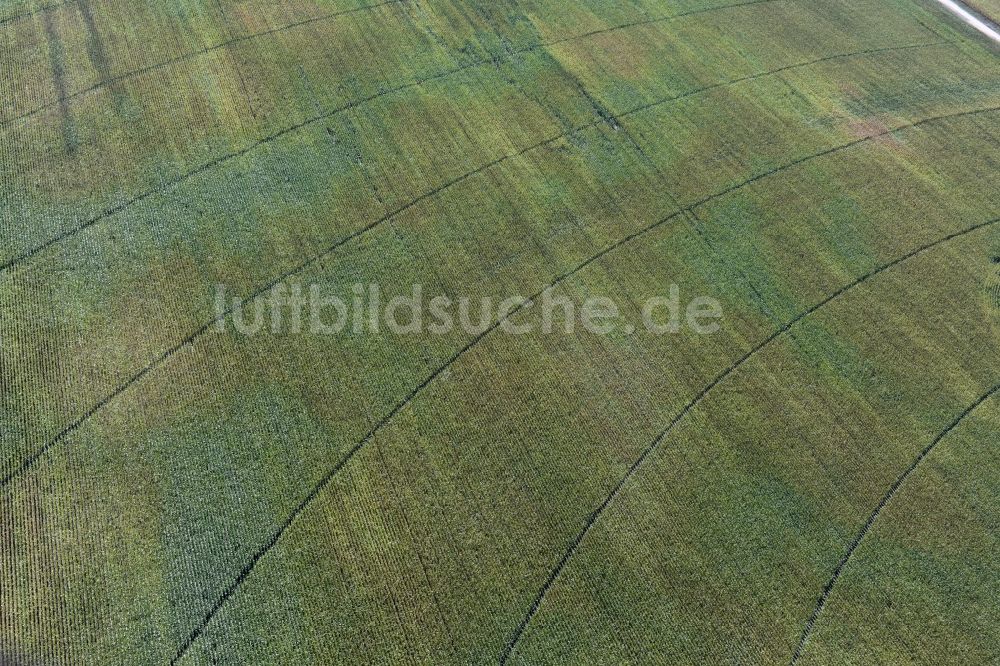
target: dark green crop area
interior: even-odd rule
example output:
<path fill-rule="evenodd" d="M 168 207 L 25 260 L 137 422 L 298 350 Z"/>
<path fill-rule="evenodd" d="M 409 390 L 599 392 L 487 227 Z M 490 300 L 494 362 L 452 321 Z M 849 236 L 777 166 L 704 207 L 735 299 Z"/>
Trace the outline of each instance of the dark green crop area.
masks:
<path fill-rule="evenodd" d="M 1000 662 L 1000 50 L 929 0 L 0 0 L 0 664 L 40 664 L 987 664 Z M 217 288 L 259 305 L 276 285 L 350 297 L 355 285 L 378 284 L 385 300 L 422 288 L 451 297 L 611 299 L 623 313 L 612 332 L 506 334 L 494 315 L 486 332 L 297 334 L 281 328 L 242 336 L 217 306 Z M 724 311 L 716 334 L 655 334 L 642 326 L 642 303 L 671 290 L 716 298 Z M 506 324 L 537 324 L 538 308 L 513 310 Z"/>

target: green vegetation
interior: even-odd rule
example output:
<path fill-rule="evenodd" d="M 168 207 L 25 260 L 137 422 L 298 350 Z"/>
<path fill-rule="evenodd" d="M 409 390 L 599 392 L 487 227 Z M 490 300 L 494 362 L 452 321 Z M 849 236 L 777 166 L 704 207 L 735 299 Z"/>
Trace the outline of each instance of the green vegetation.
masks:
<path fill-rule="evenodd" d="M 991 663 L 1000 656 L 997 407 L 1000 330 L 1000 60 L 997 49 L 932 2 L 921 0 L 353 0 L 115 2 L 108 0 L 5 0 L 0 12 L 0 658 L 35 663 L 553 663 Z M 352 285 L 378 283 L 388 299 L 412 290 L 473 297 L 533 296 L 548 288 L 575 301 L 609 296 L 639 332 L 449 335 L 214 333 L 217 284 L 258 303 L 276 281 L 351 297 Z M 670 287 L 718 298 L 725 312 L 716 335 L 654 335 L 641 328 L 640 304 Z M 538 310 L 521 308 L 509 320 L 530 322 Z"/>

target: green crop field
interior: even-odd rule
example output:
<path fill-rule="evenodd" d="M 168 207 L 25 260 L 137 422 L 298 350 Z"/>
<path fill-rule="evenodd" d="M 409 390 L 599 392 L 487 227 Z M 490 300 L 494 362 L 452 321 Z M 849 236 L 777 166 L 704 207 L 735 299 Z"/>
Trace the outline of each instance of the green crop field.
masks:
<path fill-rule="evenodd" d="M 930 0 L 177 0 L 0 0 L 0 664 L 912 664 L 1000 664 L 1000 48 Z M 477 324 L 401 334 L 361 319 L 337 332 L 316 333 L 276 306 L 254 335 L 240 329 L 278 293 L 334 296 L 354 306 L 408 297 L 418 284 L 428 298 L 507 300 Z M 704 296 L 719 305 L 712 333 L 650 330 L 644 303 L 676 297 L 682 306 Z M 621 314 L 605 331 L 540 327 L 544 298 L 576 311 L 598 298 Z"/>

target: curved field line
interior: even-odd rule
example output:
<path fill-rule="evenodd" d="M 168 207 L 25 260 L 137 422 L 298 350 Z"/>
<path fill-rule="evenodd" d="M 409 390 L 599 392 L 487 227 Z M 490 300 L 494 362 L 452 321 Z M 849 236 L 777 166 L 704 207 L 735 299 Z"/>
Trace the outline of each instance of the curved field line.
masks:
<path fill-rule="evenodd" d="M 834 292 L 826 298 L 802 312 L 752 349 L 711 381 L 679 412 L 669 424 L 643 451 L 619 482 L 589 517 L 543 585 L 528 612 L 517 627 L 500 658 L 500 664 L 506 664 L 528 626 L 540 610 L 547 594 L 564 570 L 586 536 L 650 456 L 666 439 L 680 422 L 709 396 L 712 391 L 765 349 L 811 315 L 855 288 L 864 284 L 888 270 L 952 240 L 992 226 L 1000 222 L 999 217 L 964 229 L 922 246 L 894 260 L 876 268 Z"/>
<path fill-rule="evenodd" d="M 305 271 L 343 246 L 365 235 L 439 193 L 494 167 L 557 141 L 571 133 L 598 126 L 603 123 L 621 119 L 646 110 L 708 91 L 819 63 L 841 58 L 942 45 L 946 42 L 880 48 L 830 56 L 786 66 L 767 72 L 747 76 L 727 82 L 718 83 L 643 105 L 609 118 L 604 118 L 545 139 L 514 153 L 505 155 L 434 188 L 393 211 L 340 239 L 326 249 L 278 276 L 246 297 L 245 302 L 253 301 L 288 279 Z M 175 345 L 165 351 L 121 384 L 62 430 L 44 445 L 26 458 L 22 463 L 0 480 L 0 490 L 32 467 L 50 450 L 68 437 L 109 404 L 184 348 L 192 345 L 214 325 L 227 319 L 234 310 L 230 306 Z M 730 189 L 694 204 L 698 205 L 733 190 Z M 756 177 L 744 184 L 753 182 L 774 172 L 774 171 Z"/>
<path fill-rule="evenodd" d="M 883 511 L 894 498 L 902 486 L 944 438 L 959 426 L 962 422 L 1000 390 L 1000 384 L 997 384 L 971 404 L 942 431 L 934 439 L 915 459 L 911 464 L 895 481 L 849 546 L 846 552 L 840 561 L 818 600 L 815 609 L 806 623 L 799 642 L 791 660 L 790 664 L 795 665 L 802 656 L 812 633 L 816 622 L 824 609 L 833 590 L 850 560 Z"/>
<path fill-rule="evenodd" d="M 72 101 L 96 91 L 113 85 L 218 51 L 243 42 L 277 34 L 315 23 L 332 20 L 343 16 L 375 9 L 389 5 L 404 4 L 411 0 L 385 0 L 372 4 L 333 12 L 304 19 L 272 29 L 231 38 L 222 42 L 164 60 L 158 63 L 127 72 L 116 76 L 105 78 L 95 84 L 72 93 L 60 96 L 56 99 L 15 116 L 0 121 L 0 129 L 31 118 L 39 114 L 63 104 L 69 105 Z"/>
<path fill-rule="evenodd" d="M 34 116 L 80 97 L 112 85 L 193 59 L 244 42 L 281 33 L 301 27 L 390 5 L 405 4 L 414 0 L 384 0 L 372 4 L 311 17 L 260 32 L 242 35 L 141 68 L 103 80 L 89 87 L 64 96 L 13 117 L 0 120 L 0 129 Z M 517 55 L 575 40 L 582 39 L 624 29 L 667 21 L 688 16 L 734 7 L 775 2 L 780 0 L 753 0 L 749 2 L 699 9 L 668 16 L 660 16 L 608 27 L 573 36 L 536 44 L 517 50 L 511 51 L 509 55 Z M 73 0 L 69 0 L 21 16 L 20 18 L 60 7 Z M 467 65 L 473 67 L 496 61 L 492 58 L 487 60 L 473 61 Z M 453 73 L 461 69 L 448 72 Z"/>
<path fill-rule="evenodd" d="M 189 180 L 217 166 L 244 156 L 261 147 L 299 130 L 383 97 L 419 87 L 426 83 L 446 78 L 466 70 L 502 62 L 502 58 L 496 56 L 475 61 L 379 92 L 370 96 L 349 102 L 335 109 L 314 115 L 302 121 L 256 141 L 240 150 L 222 155 L 176 177 L 156 188 L 145 191 L 25 251 L 0 265 L 0 273 L 8 271 L 31 259 L 42 252 L 156 195 L 164 193 Z M 787 0 L 745 0 L 734 4 L 686 12 L 666 17 L 643 20 L 537 44 L 517 51 L 509 52 L 511 56 L 541 50 L 552 46 L 611 32 L 653 23 L 669 21 L 704 13 Z"/>
<path fill-rule="evenodd" d="M 267 541 L 247 562 L 233 581 L 223 592 L 209 612 L 180 647 L 172 663 L 179 662 L 212 620 L 247 579 L 257 565 L 273 548 L 299 517 L 329 485 L 337 474 L 385 427 L 433 382 L 473 348 L 517 314 L 531 307 L 536 299 L 605 256 L 676 218 L 715 198 L 723 196 L 739 188 L 731 188 L 670 215 L 613 243 L 558 277 L 491 325 L 489 329 L 478 335 L 431 373 L 384 417 L 331 468 L 289 515 Z M 788 331 L 798 322 L 851 289 L 894 266 L 948 241 L 1000 222 L 998 218 L 949 235 L 915 250 L 861 277 L 803 313 L 766 340 L 718 377 L 689 404 L 645 451 L 605 502 L 597 509 L 547 582 L 528 615 L 519 627 L 501 659 L 502 665 L 507 660 L 521 634 L 540 607 L 545 594 L 562 571 L 586 534 L 629 479 L 679 421 L 705 398 L 711 390 L 769 344 Z M 907 129 L 930 121 L 982 112 L 978 110 L 950 114 L 909 124 L 899 129 Z M 778 169 L 748 180 L 744 186 L 782 170 Z M 844 146 L 849 147 L 878 137 L 874 136 Z M 826 155 L 835 151 L 824 151 L 816 156 Z M 806 160 L 798 160 L 791 167 Z"/>

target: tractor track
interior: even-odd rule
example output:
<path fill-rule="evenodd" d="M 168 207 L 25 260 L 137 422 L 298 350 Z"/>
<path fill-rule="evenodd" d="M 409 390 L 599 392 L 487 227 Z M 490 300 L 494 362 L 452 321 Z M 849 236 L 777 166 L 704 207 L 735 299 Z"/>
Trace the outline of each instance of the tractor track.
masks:
<path fill-rule="evenodd" d="M 7 119 L 0 119 L 0 129 L 34 116 L 103 88 L 140 76 L 173 66 L 231 46 L 341 17 L 393 5 L 417 4 L 420 0 L 384 0 L 384 1 L 307 18 L 260 32 L 242 35 L 141 68 L 115 76 L 107 76 L 96 84 L 72 93 L 64 93 L 55 100 Z M 732 8 L 777 2 L 790 2 L 794 0 L 748 0 L 740 3 L 699 9 L 668 16 L 660 16 L 621 24 L 547 42 L 539 43 L 511 51 L 508 55 L 518 55 L 580 39 L 584 39 L 626 29 Z M 63 7 L 79 0 L 68 0 L 9 19 L 0 20 L 0 27 L 7 23 Z M 498 55 L 490 58 L 470 62 L 466 66 L 473 67 L 495 62 Z M 460 69 L 447 72 L 456 73 Z"/>
<path fill-rule="evenodd" d="M 231 38 L 225 41 L 171 58 L 151 65 L 114 76 L 110 74 L 110 65 L 106 55 L 100 60 L 101 64 L 97 66 L 102 78 L 99 82 L 72 93 L 62 93 L 54 100 L 7 119 L 0 120 L 0 129 L 31 118 L 47 111 L 61 104 L 68 104 L 79 98 L 107 87 L 118 85 L 125 81 L 158 71 L 248 41 L 281 33 L 312 24 L 331 20 L 344 16 L 367 11 L 390 5 L 403 4 L 416 0 L 386 0 L 378 3 L 330 13 L 305 19 L 264 31 Z M 93 22 L 93 16 L 90 16 L 88 24 Z"/>
<path fill-rule="evenodd" d="M 500 665 L 506 664 L 528 626 L 540 610 L 548 593 L 563 572 L 589 532 L 647 460 L 662 444 L 681 421 L 704 401 L 713 390 L 776 341 L 788 333 L 797 325 L 810 316 L 852 290 L 868 282 L 886 271 L 948 242 L 1000 223 L 999 217 L 948 235 L 918 248 L 892 261 L 880 266 L 834 292 L 825 299 L 805 310 L 749 351 L 710 382 L 691 400 L 641 454 L 600 505 L 589 516 L 584 526 L 577 534 L 555 568 L 551 572 L 527 613 L 519 624 L 501 655 Z M 808 635 L 803 636 L 803 645 Z"/>
<path fill-rule="evenodd" d="M 139 203 L 169 191 L 181 184 L 217 166 L 242 157 L 287 135 L 383 97 L 418 88 L 427 83 L 443 79 L 470 69 L 491 65 L 497 65 L 504 60 L 499 56 L 478 60 L 413 81 L 390 88 L 360 99 L 349 102 L 329 111 L 314 115 L 304 120 L 258 140 L 239 150 L 219 156 L 160 185 L 136 195 L 43 242 L 0 264 L 0 274 L 15 268 L 55 245 L 75 236 Z M 511 52 L 509 57 L 537 51 L 568 42 L 648 24 L 669 21 L 703 13 L 790 0 L 746 0 L 740 3 L 692 11 L 670 16 L 630 23 L 538 44 Z M 392 0 L 398 2 L 408 0 Z"/>
<path fill-rule="evenodd" d="M 1000 384 L 996 384 L 969 406 L 944 429 L 934 439 L 928 446 L 924 448 L 911 464 L 896 480 L 874 510 L 839 562 L 832 576 L 825 586 L 811 615 L 805 625 L 799 642 L 790 662 L 794 666 L 802 657 L 819 618 L 825 608 L 833 590 L 851 559 L 884 510 L 895 497 L 908 479 L 941 442 L 967 418 L 981 406 L 1000 391 Z"/>
<path fill-rule="evenodd" d="M 190 347 L 216 324 L 228 318 L 234 310 L 230 307 L 197 329 L 181 341 L 159 355 L 72 422 L 0 480 L 0 489 L 4 488 L 35 465 L 44 455 L 67 438 L 99 412 L 183 349 Z M 369 224 L 341 238 L 321 252 L 283 273 L 245 297 L 244 302 L 251 302 L 290 278 L 304 272 L 345 245 L 363 236 L 434 196 L 489 169 L 568 136 L 570 130 L 545 139 L 514 153 L 505 155 L 434 188 Z M 825 57 L 812 61 L 782 67 L 775 70 L 745 77 L 730 82 L 714 84 L 618 114 L 614 119 L 621 119 L 657 106 L 729 85 L 733 85 L 795 68 L 846 57 L 940 45 L 941 41 L 928 44 L 887 47 Z M 781 168 L 777 168 L 692 204 L 693 208 L 778 172 Z M 875 136 L 862 139 L 801 159 L 783 167 L 787 168 L 875 138 Z M 575 128 L 572 132 L 599 126 L 607 121 L 603 119 Z M 679 211 L 665 219 L 671 219 L 684 211 Z M 958 116 L 974 112 L 963 112 Z M 954 114 L 934 118 L 949 117 Z"/>
<path fill-rule="evenodd" d="M 430 374 L 384 417 L 331 468 L 258 551 L 254 553 L 231 584 L 227 587 L 208 613 L 181 646 L 171 663 L 180 661 L 212 620 L 248 578 L 258 564 L 278 543 L 295 522 L 329 485 L 340 471 L 384 428 L 436 379 L 473 348 L 517 313 L 522 311 L 546 291 L 555 287 L 613 251 L 716 198 L 732 192 L 732 188 L 668 216 L 618 241 L 595 254 L 539 291 L 475 338 Z M 583 539 L 628 481 L 676 425 L 718 385 L 771 343 L 793 328 L 796 324 L 853 288 L 865 283 L 884 271 L 946 242 L 1000 222 L 1000 217 L 954 233 L 919 248 L 874 270 L 835 292 L 828 298 L 807 310 L 752 350 L 719 376 L 698 394 L 645 451 L 601 506 L 591 514 L 586 526 L 577 536 L 546 584 L 501 657 L 501 664 L 505 664 L 525 629 L 540 608 L 546 594 L 578 548 Z M 937 118 L 965 115 L 971 112 L 944 115 Z M 905 125 L 904 129 L 922 124 L 918 122 Z M 761 178 L 753 178 L 747 184 L 757 182 Z M 821 156 L 835 151 L 824 151 Z M 887 130 L 886 134 L 899 130 Z M 867 137 L 865 141 L 878 137 Z"/>
<path fill-rule="evenodd" d="M 863 144 L 883 136 L 936 121 L 996 111 L 998 106 L 946 114 L 917 120 L 804 157 L 762 173 L 701 200 L 611 244 L 544 287 L 459 350 L 406 395 L 363 439 L 349 450 L 251 558 L 178 651 L 173 662 L 181 659 L 268 553 L 348 463 L 386 426 L 449 368 L 516 314 L 528 308 L 535 299 L 614 251 L 709 202 L 804 163 Z M 550 576 L 501 657 L 501 664 L 507 661 L 530 622 L 540 610 L 546 596 L 598 520 L 648 458 L 657 449 L 680 421 L 707 398 L 714 388 L 795 325 L 839 297 L 889 269 L 949 241 L 993 225 L 1000 220 L 990 220 L 934 241 L 866 274 L 796 317 L 725 371 L 697 395 L 643 453 L 604 502 L 592 514 Z M 711 85 L 657 101 L 563 132 L 501 157 L 437 186 L 375 221 L 351 233 L 251 294 L 247 299 L 253 301 L 273 287 L 309 269 L 345 245 L 365 235 L 425 201 L 481 173 L 578 132 L 704 92 L 798 68 L 847 57 L 947 45 L 948 41 L 873 49 L 833 55 Z M 395 94 L 473 68 L 498 63 L 498 56 L 459 66 L 349 103 L 334 110 L 318 114 L 236 151 L 205 163 L 154 190 L 146 191 L 0 265 L 0 275 L 26 262 L 46 250 L 150 198 L 169 192 L 184 182 L 291 133 L 387 95 Z M 69 101 L 97 90 L 244 41 L 341 16 L 394 4 L 405 4 L 410 0 L 391 0 L 311 18 L 260 33 L 246 35 L 133 72 L 108 78 L 106 60 L 101 82 L 83 91 L 60 95 L 57 100 L 12 119 L 0 121 L 0 128 L 56 107 L 69 109 Z M 36 464 L 38 460 L 119 397 L 185 348 L 193 346 L 211 327 L 233 313 L 229 309 L 157 357 L 66 428 L 0 482 L 0 490 Z M 826 587 L 803 633 L 791 664 L 797 661 L 841 573 L 877 519 L 902 486 L 943 438 L 1000 389 L 999 384 L 968 408 L 925 449 L 893 485 L 850 546 Z M 753 0 L 745 2 L 634 22 L 539 44 L 508 53 L 513 56 L 597 35 L 713 11 L 775 2 L 779 0 Z M 0 21 L 0 26 L 68 4 L 63 2 Z"/>

